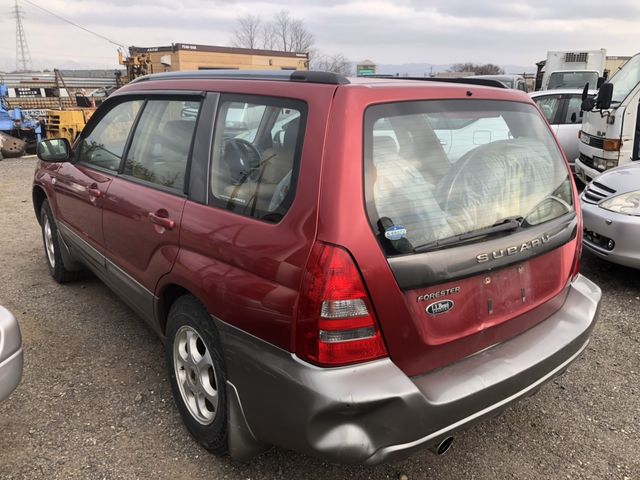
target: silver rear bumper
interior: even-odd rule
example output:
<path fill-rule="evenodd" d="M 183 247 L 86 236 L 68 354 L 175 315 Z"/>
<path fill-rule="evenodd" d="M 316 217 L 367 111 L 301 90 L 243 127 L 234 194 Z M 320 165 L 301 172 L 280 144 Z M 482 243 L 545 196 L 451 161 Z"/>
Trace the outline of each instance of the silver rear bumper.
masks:
<path fill-rule="evenodd" d="M 23 354 L 20 330 L 16 319 L 8 310 L 0 305 L 0 401 L 6 399 L 9 395 L 17 386 L 21 380 L 23 364 Z"/>
<path fill-rule="evenodd" d="M 548 319 L 510 340 L 443 368 L 418 377 L 409 378 L 389 359 L 348 367 L 326 369 L 307 364 L 288 352 L 281 350 L 218 320 L 217 325 L 222 335 L 229 378 L 229 389 L 231 402 L 230 443 L 232 456 L 246 458 L 263 444 L 272 444 L 320 457 L 331 462 L 376 464 L 388 460 L 402 458 L 415 450 L 435 445 L 458 430 L 489 416 L 495 415 L 520 398 L 533 393 L 544 383 L 563 372 L 584 350 L 595 322 L 601 295 L 600 288 L 580 275 L 571 285 L 564 306 Z"/>

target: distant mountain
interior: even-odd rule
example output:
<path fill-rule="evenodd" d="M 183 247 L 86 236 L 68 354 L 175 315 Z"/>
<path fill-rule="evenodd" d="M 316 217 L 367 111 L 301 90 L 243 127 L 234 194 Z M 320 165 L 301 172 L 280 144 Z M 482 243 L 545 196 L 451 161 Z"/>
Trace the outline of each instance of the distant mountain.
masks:
<path fill-rule="evenodd" d="M 416 76 L 429 76 L 437 73 L 446 72 L 451 68 L 453 64 L 448 64 L 442 65 L 423 63 L 409 63 L 405 64 L 378 64 L 376 69 L 378 74 L 394 74 Z M 536 66 L 500 65 L 508 74 L 536 73 Z"/>

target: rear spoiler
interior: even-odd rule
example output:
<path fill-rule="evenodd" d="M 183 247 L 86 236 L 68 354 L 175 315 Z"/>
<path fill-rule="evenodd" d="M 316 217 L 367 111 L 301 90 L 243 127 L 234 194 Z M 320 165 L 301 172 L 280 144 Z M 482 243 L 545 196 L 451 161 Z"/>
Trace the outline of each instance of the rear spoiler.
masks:
<path fill-rule="evenodd" d="M 447 78 L 437 77 L 410 77 L 412 76 L 405 77 L 378 75 L 367 75 L 367 78 L 377 78 L 394 80 L 410 80 L 425 81 L 440 82 L 476 85 L 507 89 L 508 87 L 500 81 L 493 79 L 466 78 L 464 77 Z"/>

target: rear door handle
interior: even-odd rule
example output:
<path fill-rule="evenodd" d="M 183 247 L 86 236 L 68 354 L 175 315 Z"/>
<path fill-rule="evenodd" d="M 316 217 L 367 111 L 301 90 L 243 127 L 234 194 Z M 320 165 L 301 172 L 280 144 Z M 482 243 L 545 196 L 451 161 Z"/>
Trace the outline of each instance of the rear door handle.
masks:
<path fill-rule="evenodd" d="M 169 216 L 167 209 L 160 209 L 155 212 L 149 212 L 148 216 L 151 222 L 155 224 L 163 227 L 168 230 L 172 230 L 175 226 L 175 221 L 174 221 L 167 217 Z"/>

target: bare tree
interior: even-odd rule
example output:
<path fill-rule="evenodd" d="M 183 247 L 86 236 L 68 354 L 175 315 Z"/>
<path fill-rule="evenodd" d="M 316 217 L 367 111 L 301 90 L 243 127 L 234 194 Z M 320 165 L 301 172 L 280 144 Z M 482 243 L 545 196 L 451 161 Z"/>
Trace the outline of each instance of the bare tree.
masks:
<path fill-rule="evenodd" d="M 466 63 L 459 63 L 452 65 L 449 71 L 452 72 L 473 72 L 477 75 L 495 75 L 504 74 L 504 70 L 500 67 L 496 65 L 492 64 L 484 64 L 484 65 L 468 62 Z"/>
<path fill-rule="evenodd" d="M 256 15 L 250 15 L 250 14 L 237 19 L 237 25 L 232 34 L 232 38 L 231 42 L 233 46 L 241 48 L 249 48 L 251 49 L 258 48 L 259 39 L 262 34 L 262 27 L 260 17 Z"/>
<path fill-rule="evenodd" d="M 260 48 L 288 52 L 308 52 L 314 44 L 314 37 L 307 29 L 303 21 L 292 17 L 288 10 L 282 10 L 275 15 L 271 21 L 263 22 L 257 15 L 247 15 L 238 19 L 236 28 L 233 32 L 231 42 L 235 47 L 254 48 Z"/>
<path fill-rule="evenodd" d="M 316 50 L 310 51 L 310 70 L 325 71 L 332 72 L 343 75 L 353 75 L 353 63 L 346 59 L 343 54 L 327 55 Z"/>
<path fill-rule="evenodd" d="M 277 41 L 273 23 L 269 23 L 263 24 L 260 34 L 260 38 L 261 48 L 268 50 L 277 50 L 276 45 Z"/>
<path fill-rule="evenodd" d="M 312 47 L 314 43 L 314 36 L 307 30 L 303 21 L 298 19 L 292 19 L 289 30 L 289 51 L 296 52 L 308 52 Z"/>
<path fill-rule="evenodd" d="M 272 33 L 276 38 L 276 44 L 278 50 L 286 52 L 290 51 L 290 42 L 289 44 L 292 19 L 288 11 L 283 10 L 276 14 L 271 24 L 272 26 Z"/>

